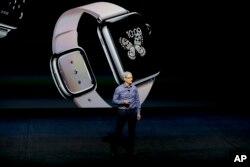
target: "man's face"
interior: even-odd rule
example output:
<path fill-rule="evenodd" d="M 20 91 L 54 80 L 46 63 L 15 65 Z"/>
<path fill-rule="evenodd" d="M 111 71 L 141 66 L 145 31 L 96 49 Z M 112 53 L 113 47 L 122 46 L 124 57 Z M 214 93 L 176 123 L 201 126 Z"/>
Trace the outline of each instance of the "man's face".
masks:
<path fill-rule="evenodd" d="M 133 76 L 130 74 L 129 74 L 125 76 L 124 80 L 126 84 L 131 85 L 133 81 Z"/>

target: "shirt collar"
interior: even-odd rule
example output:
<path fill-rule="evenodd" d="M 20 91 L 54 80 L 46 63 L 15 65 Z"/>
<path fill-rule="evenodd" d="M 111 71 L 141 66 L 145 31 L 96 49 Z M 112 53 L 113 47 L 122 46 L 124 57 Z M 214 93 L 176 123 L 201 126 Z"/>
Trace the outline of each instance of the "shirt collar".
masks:
<path fill-rule="evenodd" d="M 124 88 L 128 88 L 132 87 L 132 84 L 130 85 L 129 86 L 124 83 L 124 85 L 123 83 Z"/>

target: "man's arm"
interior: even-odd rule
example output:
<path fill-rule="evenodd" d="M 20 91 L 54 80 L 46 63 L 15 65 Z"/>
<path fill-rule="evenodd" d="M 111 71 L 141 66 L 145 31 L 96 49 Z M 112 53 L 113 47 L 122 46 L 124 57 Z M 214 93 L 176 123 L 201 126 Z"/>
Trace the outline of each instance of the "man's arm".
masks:
<path fill-rule="evenodd" d="M 141 105 L 139 97 L 138 89 L 136 89 L 136 97 L 135 101 L 136 99 L 137 113 L 137 120 L 140 120 L 141 118 Z"/>
<path fill-rule="evenodd" d="M 119 88 L 116 88 L 114 93 L 113 96 L 112 102 L 117 105 L 119 105 L 123 104 L 123 100 L 120 100 L 119 97 L 119 91 L 120 93 Z"/>

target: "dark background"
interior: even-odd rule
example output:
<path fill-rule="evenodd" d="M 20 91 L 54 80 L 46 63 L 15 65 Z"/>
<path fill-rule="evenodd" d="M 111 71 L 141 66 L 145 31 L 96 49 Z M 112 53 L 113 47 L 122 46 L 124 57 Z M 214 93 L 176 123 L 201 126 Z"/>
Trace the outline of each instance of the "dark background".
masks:
<path fill-rule="evenodd" d="M 246 82 L 246 61 L 243 60 L 240 47 L 240 34 L 239 30 L 240 22 L 236 16 L 236 9 L 228 7 L 232 4 L 181 2 L 167 2 L 163 5 L 161 1 L 148 2 L 127 0 L 125 1 L 113 1 L 117 4 L 132 11 L 136 11 L 142 14 L 147 22 L 151 25 L 154 42 L 153 48 L 155 55 L 159 60 L 159 64 L 161 71 L 149 96 L 145 103 L 145 106 L 162 106 L 164 107 L 174 101 L 177 102 L 183 101 L 220 106 L 226 106 L 235 104 L 236 106 L 245 104 L 243 96 L 245 94 Z M 44 2 L 37 2 L 29 0 L 26 4 L 23 22 L 18 29 L 10 33 L 6 38 L 0 39 L 1 60 L 0 63 L 0 97 L 1 101 L 0 105 L 5 108 L 12 107 L 45 107 L 43 103 L 44 101 L 48 102 L 46 107 L 74 107 L 70 101 L 65 101 L 61 96 L 57 90 L 50 74 L 49 62 L 52 52 L 51 47 L 52 35 L 54 26 L 59 16 L 65 11 L 71 8 L 92 2 L 79 0 Z"/>
<path fill-rule="evenodd" d="M 244 99 L 240 95 L 245 93 L 244 75 L 246 70 L 245 61 L 240 58 L 238 43 L 237 25 L 234 23 L 236 10 L 229 10 L 228 4 L 210 3 L 178 2 L 168 2 L 164 5 L 161 1 L 147 2 L 141 1 L 124 0 L 114 2 L 132 11 L 136 11 L 142 14 L 147 22 L 151 25 L 154 42 L 153 48 L 155 55 L 160 62 L 161 74 L 157 77 L 156 82 L 146 102 L 154 101 L 154 103 L 145 103 L 146 106 L 155 105 L 164 106 L 166 101 L 195 101 L 218 105 L 244 104 Z M 42 100 L 47 101 L 51 101 L 49 99 L 59 100 L 58 107 L 62 99 L 62 106 L 67 106 L 70 102 L 63 99 L 57 90 L 51 76 L 49 68 L 49 61 L 52 53 L 51 48 L 52 35 L 54 26 L 59 16 L 65 11 L 71 8 L 92 2 L 76 0 L 68 1 L 37 2 L 29 0 L 26 4 L 23 22 L 18 29 L 10 33 L 6 38 L 0 39 L 1 60 L 0 62 L 1 106 L 7 107 L 12 107 L 20 100 L 41 100 L 34 103 L 22 103 L 22 107 L 44 107 Z M 45 107 L 54 107 L 53 103 L 47 103 Z"/>

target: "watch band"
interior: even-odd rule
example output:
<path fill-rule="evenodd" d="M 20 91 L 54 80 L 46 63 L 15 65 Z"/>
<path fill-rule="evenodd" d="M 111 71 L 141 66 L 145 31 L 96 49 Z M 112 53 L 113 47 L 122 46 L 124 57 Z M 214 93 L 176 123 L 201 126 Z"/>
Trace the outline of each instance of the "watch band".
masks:
<path fill-rule="evenodd" d="M 2 38 L 6 36 L 7 36 L 8 32 L 12 30 L 12 29 L 16 29 L 16 27 L 14 27 L 3 24 L 0 23 L 0 38 Z"/>
<path fill-rule="evenodd" d="M 52 45 L 52 49 L 54 54 L 59 54 L 73 48 L 79 48 L 77 39 L 78 37 L 77 29 L 79 20 L 80 20 L 81 16 L 84 12 L 89 14 L 97 19 L 99 22 L 106 19 L 119 15 L 127 13 L 129 11 L 117 5 L 111 3 L 105 2 L 97 2 L 93 3 L 79 7 L 77 7 L 67 11 L 61 15 L 56 24 L 53 35 Z M 97 93 L 96 89 L 93 90 L 78 97 L 74 97 L 73 101 L 75 102 L 78 107 L 84 107 L 82 108 L 91 107 L 112 107 L 103 100 L 101 96 Z M 152 79 L 137 85 L 141 104 L 144 102 L 149 93 L 152 86 L 154 82 L 154 79 Z"/>
<path fill-rule="evenodd" d="M 23 18 L 23 12 L 26 1 L 24 0 L 1 0 L 0 5 L 0 38 L 7 36 L 10 31 L 18 28 L 18 26 Z"/>

